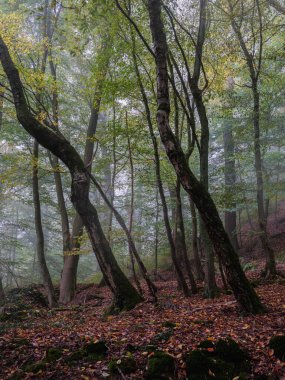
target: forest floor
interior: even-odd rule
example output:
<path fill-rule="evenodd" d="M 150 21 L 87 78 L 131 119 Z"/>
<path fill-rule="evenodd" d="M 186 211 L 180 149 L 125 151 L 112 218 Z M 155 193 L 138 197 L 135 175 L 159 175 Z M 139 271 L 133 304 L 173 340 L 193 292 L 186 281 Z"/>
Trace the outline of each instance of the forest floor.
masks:
<path fill-rule="evenodd" d="M 242 243 L 241 253 L 243 265 L 250 280 L 258 284 L 255 288 L 268 311 L 262 315 L 241 315 L 233 296 L 223 291 L 217 299 L 204 299 L 201 283 L 199 293 L 188 298 L 183 297 L 178 291 L 172 272 L 161 272 L 161 279 L 155 282 L 158 288 L 158 303 L 154 304 L 146 300 L 130 311 L 113 316 L 105 316 L 104 311 L 110 303 L 111 295 L 107 288 L 99 288 L 95 285 L 81 285 L 72 304 L 67 307 L 50 310 L 44 306 L 40 288 L 36 286 L 25 292 L 14 289 L 15 302 L 8 306 L 8 312 L 0 314 L 0 379 L 68 379 L 144 379 L 147 364 L 155 349 L 167 352 L 175 358 L 177 369 L 176 379 L 186 379 L 184 355 L 198 346 L 200 342 L 206 339 L 213 340 L 230 337 L 249 353 L 252 365 L 252 379 L 266 380 L 285 379 L 285 363 L 277 359 L 268 344 L 271 337 L 285 334 L 285 280 L 280 278 L 274 282 L 263 282 L 257 281 L 264 264 L 257 237 L 252 231 L 252 226 L 247 222 L 241 231 Z M 285 244 L 285 202 L 281 202 L 277 213 L 269 216 L 270 241 L 276 252 L 284 252 Z M 101 359 L 93 361 L 79 353 L 91 341 L 104 341 L 109 349 Z M 127 374 L 121 371 L 115 375 L 110 372 L 109 364 L 112 359 L 119 363 L 125 355 L 131 355 L 137 365 L 132 373 Z M 50 348 L 57 348 L 53 360 L 48 360 Z M 284 272 L 284 257 L 279 257 L 279 269 Z"/>
<path fill-rule="evenodd" d="M 0 379 L 101 379 L 105 378 L 132 379 L 143 379 L 148 357 L 152 355 L 152 346 L 169 353 L 174 357 L 178 368 L 177 379 L 186 379 L 183 355 L 196 347 L 203 340 L 230 337 L 236 341 L 249 352 L 253 365 L 252 378 L 259 379 L 261 374 L 267 375 L 266 379 L 285 379 L 285 363 L 275 358 L 267 343 L 273 335 L 284 334 L 285 308 L 285 281 L 257 285 L 256 289 L 267 309 L 264 315 L 241 315 L 232 295 L 222 294 L 218 299 L 203 299 L 201 293 L 185 299 L 176 289 L 176 283 L 169 272 L 161 273 L 165 280 L 156 282 L 159 289 L 159 302 L 155 305 L 146 300 L 131 311 L 112 316 L 104 316 L 104 309 L 109 303 L 111 297 L 107 289 L 94 286 L 81 286 L 75 301 L 69 307 L 52 310 L 35 305 L 23 310 L 19 315 L 3 322 L 0 333 Z M 95 362 L 83 358 L 73 361 L 67 360 L 88 342 L 97 340 L 106 342 L 108 350 L 104 358 Z M 133 373 L 126 375 L 122 372 L 118 375 L 111 375 L 108 366 L 112 358 L 118 360 L 130 350 L 138 368 Z M 48 350 L 52 347 L 61 349 L 61 356 L 51 363 L 45 362 Z M 45 363 L 32 371 L 36 373 L 29 372 L 26 365 L 35 362 Z M 257 272 L 248 272 L 250 278 L 254 279 Z"/>

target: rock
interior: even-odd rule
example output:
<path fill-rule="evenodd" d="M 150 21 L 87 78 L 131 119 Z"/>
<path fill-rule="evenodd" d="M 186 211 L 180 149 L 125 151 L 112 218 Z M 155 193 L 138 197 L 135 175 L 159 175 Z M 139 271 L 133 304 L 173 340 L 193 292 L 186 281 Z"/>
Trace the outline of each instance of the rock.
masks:
<path fill-rule="evenodd" d="M 274 336 L 270 339 L 269 346 L 272 350 L 273 348 L 274 354 L 275 356 L 282 361 L 285 361 L 285 335 L 277 335 L 279 336 Z"/>
<path fill-rule="evenodd" d="M 172 379 L 176 379 L 176 370 L 175 359 L 170 355 L 164 352 L 160 351 L 156 351 L 153 355 L 149 357 L 147 367 L 145 374 L 145 378 L 151 380 Z"/>
<path fill-rule="evenodd" d="M 105 342 L 101 341 L 96 341 L 98 342 L 92 342 L 85 345 L 84 348 L 88 354 L 96 354 L 104 356 L 107 352 L 108 351 L 108 347 L 106 346 Z"/>
<path fill-rule="evenodd" d="M 70 354 L 65 360 L 67 363 L 71 363 L 71 364 L 76 361 L 83 360 L 83 359 L 89 361 L 97 361 L 103 359 L 106 354 L 107 354 L 108 348 L 105 343 L 106 342 L 100 341 L 96 342 L 91 342 L 84 345 L 84 347 Z"/>
<path fill-rule="evenodd" d="M 157 343 L 163 341 L 167 341 L 173 334 L 173 329 L 169 329 L 165 331 L 163 331 L 157 334 L 151 339 L 151 343 Z"/>
<path fill-rule="evenodd" d="M 167 328 L 171 328 L 171 329 L 177 326 L 176 325 L 176 324 L 170 321 L 166 321 L 162 323 L 162 326 Z"/>
<path fill-rule="evenodd" d="M 229 338 L 227 339 L 221 339 L 216 342 L 208 339 L 201 342 L 197 350 L 192 351 L 185 356 L 186 370 L 189 380 L 208 379 L 214 379 L 225 380 L 232 379 L 236 377 L 240 380 L 247 379 L 249 378 L 250 366 L 249 357 L 247 353 L 241 349 L 237 343 Z"/>
<path fill-rule="evenodd" d="M 108 367 L 112 375 L 118 373 L 118 369 L 124 374 L 128 374 L 136 371 L 137 367 L 137 365 L 135 359 L 131 356 L 122 356 L 121 358 L 117 359 L 113 359 L 109 362 Z"/>
<path fill-rule="evenodd" d="M 62 350 L 59 348 L 51 348 L 46 351 L 46 357 L 44 361 L 48 363 L 54 362 L 59 359 L 62 355 Z"/>
<path fill-rule="evenodd" d="M 44 362 L 40 361 L 36 362 L 30 364 L 28 364 L 22 369 L 26 372 L 31 373 L 38 373 L 40 371 L 45 369 L 46 368 L 46 364 Z"/>

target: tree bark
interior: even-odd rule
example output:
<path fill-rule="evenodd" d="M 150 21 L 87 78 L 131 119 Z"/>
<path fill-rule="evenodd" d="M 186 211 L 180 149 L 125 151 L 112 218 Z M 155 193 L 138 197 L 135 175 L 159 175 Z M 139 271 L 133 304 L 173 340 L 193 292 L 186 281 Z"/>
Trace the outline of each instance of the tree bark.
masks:
<path fill-rule="evenodd" d="M 47 294 L 48 302 L 49 306 L 52 308 L 57 306 L 57 303 L 51 278 L 47 265 L 45 255 L 45 246 L 43 229 L 42 224 L 41 211 L 41 207 L 39 191 L 38 174 L 38 168 L 39 150 L 38 143 L 35 139 L 34 143 L 33 154 L 32 180 L 33 178 L 33 200 L 35 216 L 36 243 L 36 248 L 40 272 L 44 287 Z"/>
<path fill-rule="evenodd" d="M 199 254 L 198 243 L 198 227 L 196 211 L 194 202 L 192 200 L 189 196 L 191 214 L 192 220 L 192 250 L 197 279 L 201 281 L 204 280 L 205 275 L 203 269 L 201 261 Z"/>
<path fill-rule="evenodd" d="M 161 178 L 160 167 L 159 153 L 157 140 L 154 131 L 151 116 L 151 114 L 146 93 L 143 85 L 138 67 L 137 61 L 133 45 L 133 60 L 138 82 L 140 89 L 143 101 L 145 108 L 147 121 L 151 139 L 152 141 L 154 152 L 155 169 L 156 181 L 159 193 L 162 206 L 164 222 L 167 236 L 170 248 L 171 257 L 174 267 L 176 274 L 178 286 L 182 290 L 184 295 L 187 296 L 189 295 L 189 289 L 177 259 L 177 255 L 170 225 L 168 208 Z"/>
<path fill-rule="evenodd" d="M 60 285 L 60 293 L 59 302 L 62 304 L 66 304 L 74 298 L 76 287 L 76 280 L 78 264 L 80 256 L 80 245 L 81 247 L 80 239 L 83 233 L 83 222 L 79 214 L 77 213 L 73 221 L 71 239 L 71 246 L 70 248 L 71 254 L 66 256 L 64 263 Z M 84 155 L 84 164 L 87 170 L 91 171 L 94 147 L 94 136 L 97 126 L 100 104 L 100 99 L 96 102 L 96 106 L 91 109 L 91 111 L 87 133 Z M 86 180 L 90 182 L 89 178 Z"/>
<path fill-rule="evenodd" d="M 225 200 L 226 204 L 225 219 L 225 229 L 228 235 L 235 250 L 239 249 L 238 248 L 237 233 L 237 224 L 236 207 L 236 203 L 234 199 L 234 187 L 236 184 L 236 178 L 235 161 L 234 154 L 235 154 L 233 133 L 231 125 L 227 121 L 224 126 L 223 136 L 224 146 L 224 156 L 225 164 L 224 168 L 225 186 Z"/>
<path fill-rule="evenodd" d="M 262 305 L 257 295 L 247 279 L 242 269 L 237 255 L 231 244 L 215 205 L 210 195 L 202 183 L 199 182 L 190 169 L 187 163 L 185 156 L 172 131 L 169 125 L 170 104 L 169 97 L 168 80 L 167 61 L 166 57 L 167 51 L 166 37 L 161 16 L 161 0 L 148 0 L 148 6 L 150 21 L 150 26 L 153 42 L 157 74 L 157 122 L 161 139 L 164 145 L 168 157 L 180 179 L 182 185 L 193 201 L 199 211 L 215 250 L 216 254 L 220 257 L 226 273 L 227 279 L 239 304 L 244 311 L 252 313 L 258 313 L 264 310 Z"/>
<path fill-rule="evenodd" d="M 57 130 L 47 123 L 43 124 L 33 116 L 27 104 L 21 80 L 17 69 L 11 58 L 7 47 L 2 38 L 0 36 L 0 59 L 4 70 L 8 78 L 13 95 L 17 117 L 20 123 L 28 133 L 32 136 L 44 147 L 49 150 L 60 159 L 68 167 L 71 177 L 71 199 L 72 203 L 79 215 L 87 231 L 94 251 L 106 282 L 114 296 L 114 307 L 118 310 L 127 310 L 132 308 L 142 300 L 140 296 L 121 270 L 115 258 L 101 227 L 98 217 L 97 211 L 91 203 L 89 199 L 89 190 L 90 180 L 88 172 L 83 162 L 78 153 L 66 138 Z"/>
<path fill-rule="evenodd" d="M 182 253 L 182 257 L 186 271 L 190 284 L 192 293 L 194 294 L 197 293 L 197 288 L 195 280 L 192 271 L 190 262 L 188 256 L 186 243 L 185 230 L 182 209 L 182 204 L 180 190 L 181 190 L 181 186 L 179 178 L 177 176 L 177 181 L 175 189 L 176 195 L 176 237 L 175 246 L 179 239 L 179 244 L 181 248 Z"/>

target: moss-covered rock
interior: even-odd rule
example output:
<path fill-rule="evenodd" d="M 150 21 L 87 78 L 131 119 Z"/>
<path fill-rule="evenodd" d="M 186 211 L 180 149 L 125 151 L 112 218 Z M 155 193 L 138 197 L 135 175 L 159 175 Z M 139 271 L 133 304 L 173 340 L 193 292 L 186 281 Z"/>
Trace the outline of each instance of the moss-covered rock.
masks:
<path fill-rule="evenodd" d="M 149 357 L 146 371 L 145 372 L 145 378 L 150 380 L 173 379 L 175 378 L 176 368 L 175 359 L 170 355 L 164 352 L 160 351 L 156 351 L 153 355 Z"/>
<path fill-rule="evenodd" d="M 98 342 L 91 342 L 85 345 L 84 348 L 88 355 L 91 354 L 95 354 L 104 356 L 107 353 L 108 349 L 105 342 L 101 341 L 96 341 Z"/>
<path fill-rule="evenodd" d="M 26 377 L 25 373 L 21 370 L 16 370 L 15 372 L 10 375 L 10 377 L 8 377 L 8 380 L 21 380 Z"/>
<path fill-rule="evenodd" d="M 176 325 L 176 324 L 170 321 L 166 321 L 162 323 L 162 326 L 167 328 L 171 328 L 171 329 L 177 326 Z"/>
<path fill-rule="evenodd" d="M 49 363 L 54 362 L 59 359 L 62 355 L 62 350 L 59 348 L 50 348 L 46 351 L 46 355 L 45 362 Z"/>
<path fill-rule="evenodd" d="M 23 338 L 14 338 L 11 343 L 16 347 L 26 346 L 30 344 L 30 343 L 27 339 Z"/>
<path fill-rule="evenodd" d="M 207 376 L 207 373 L 208 375 L 211 364 L 210 359 L 208 356 L 206 351 L 202 350 L 194 350 L 187 354 L 185 358 L 187 375 L 190 376 L 195 374 L 196 375 L 203 375 Z"/>
<path fill-rule="evenodd" d="M 118 372 L 118 368 L 123 374 L 128 374 L 136 371 L 137 367 L 137 365 L 135 359 L 131 356 L 124 356 L 118 359 L 113 359 L 109 362 L 108 367 L 110 371 L 111 374 L 115 374 Z"/>
<path fill-rule="evenodd" d="M 242 350 L 239 346 L 233 339 L 229 338 L 225 339 L 221 339 L 216 342 L 215 354 L 222 359 L 228 362 L 232 362 L 238 364 L 244 361 L 249 359 L 249 357 L 246 352 Z"/>
<path fill-rule="evenodd" d="M 187 375 L 190 380 L 202 379 L 212 379 L 214 376 L 216 380 L 230 380 L 233 378 L 238 376 L 240 380 L 249 378 L 250 366 L 249 357 L 247 353 L 242 350 L 236 342 L 229 338 L 224 340 L 221 339 L 216 342 L 209 340 L 202 341 L 197 350 L 192 351 L 185 356 L 186 368 Z"/>
<path fill-rule="evenodd" d="M 23 369 L 26 372 L 34 373 L 38 373 L 40 371 L 44 370 L 46 368 L 46 364 L 44 362 L 40 361 L 32 363 L 26 365 Z"/>
<path fill-rule="evenodd" d="M 108 349 L 104 341 L 99 341 L 97 342 L 91 342 L 86 344 L 80 349 L 70 354 L 65 360 L 67 363 L 71 364 L 74 362 L 81 360 L 92 361 L 92 362 L 97 361 L 102 359 L 106 356 Z"/>
<path fill-rule="evenodd" d="M 207 340 L 204 340 L 201 342 L 200 343 L 198 346 L 199 348 L 208 349 L 214 349 L 215 347 L 215 345 L 213 341 L 209 339 L 205 339 Z"/>
<path fill-rule="evenodd" d="M 86 351 L 82 349 L 80 349 L 73 352 L 68 356 L 66 357 L 65 362 L 71 364 L 74 362 L 81 360 L 85 357 L 87 356 Z"/>
<path fill-rule="evenodd" d="M 151 340 L 151 344 L 156 343 L 163 341 L 167 341 L 173 334 L 174 333 L 172 328 L 169 329 L 165 331 L 160 332 L 154 336 Z"/>
<path fill-rule="evenodd" d="M 274 351 L 274 355 L 279 359 L 283 361 L 285 361 L 285 335 L 277 335 L 279 336 L 274 336 L 270 339 L 269 346 Z"/>

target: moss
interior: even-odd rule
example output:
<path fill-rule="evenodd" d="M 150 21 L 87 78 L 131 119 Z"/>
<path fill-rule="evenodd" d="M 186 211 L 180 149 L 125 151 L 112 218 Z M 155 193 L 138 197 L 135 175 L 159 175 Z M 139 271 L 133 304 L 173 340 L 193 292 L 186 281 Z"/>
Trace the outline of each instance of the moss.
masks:
<path fill-rule="evenodd" d="M 151 380 L 157 380 L 164 379 L 175 378 L 176 367 L 174 358 L 170 355 L 164 352 L 160 351 L 156 351 L 148 360 L 147 369 L 145 373 L 145 378 Z"/>
<path fill-rule="evenodd" d="M 162 326 L 168 328 L 172 328 L 176 327 L 176 324 L 170 321 L 166 321 L 162 323 Z"/>
<path fill-rule="evenodd" d="M 76 361 L 82 360 L 87 355 L 85 350 L 81 349 L 77 350 L 72 353 L 65 359 L 66 363 L 70 363 L 71 364 Z"/>
<path fill-rule="evenodd" d="M 92 342 L 85 345 L 84 348 L 88 354 L 99 354 L 104 355 L 107 353 L 108 349 L 104 341 L 99 341 L 95 342 Z"/>
<path fill-rule="evenodd" d="M 49 363 L 58 360 L 62 355 L 62 350 L 58 348 L 51 348 L 46 351 L 46 355 L 45 362 Z"/>
<path fill-rule="evenodd" d="M 278 336 L 274 336 L 270 339 L 269 346 L 270 348 L 274 350 L 274 354 L 277 358 L 281 360 L 285 360 L 285 335 L 280 335 Z"/>
<path fill-rule="evenodd" d="M 9 378 L 8 376 L 8 380 L 21 380 L 25 377 L 26 377 L 25 373 L 21 370 L 16 370 Z"/>
<path fill-rule="evenodd" d="M 124 356 L 119 359 L 113 359 L 109 362 L 108 367 L 111 373 L 111 374 L 115 374 L 118 372 L 118 368 L 123 374 L 128 374 L 136 371 L 137 367 L 137 365 L 135 359 L 131 356 Z"/>
<path fill-rule="evenodd" d="M 209 349 L 213 348 L 214 350 L 215 346 L 215 345 L 213 341 L 208 339 L 206 340 L 205 340 L 201 342 L 200 343 L 198 347 L 201 348 L 208 349 L 211 348 Z"/>
<path fill-rule="evenodd" d="M 100 341 L 96 342 L 92 342 L 85 344 L 83 348 L 73 352 L 65 359 L 66 362 L 71 364 L 76 361 L 83 360 L 83 359 L 88 361 L 95 362 L 104 358 L 108 350 L 108 348 L 105 343 L 106 342 Z"/>
<path fill-rule="evenodd" d="M 210 364 L 210 360 L 206 352 L 201 350 L 194 350 L 187 354 L 185 359 L 186 365 L 186 371 L 188 376 L 196 374 L 199 375 L 204 375 L 206 376 L 209 372 Z"/>
<path fill-rule="evenodd" d="M 29 345 L 29 341 L 27 339 L 23 338 L 15 338 L 12 340 L 12 344 L 16 346 L 17 347 L 19 347 Z"/>
<path fill-rule="evenodd" d="M 212 375 L 218 380 L 226 380 L 231 379 L 237 376 L 241 379 L 247 379 L 250 371 L 250 367 L 249 357 L 247 353 L 243 351 L 235 341 L 229 338 L 225 340 L 221 339 L 216 342 L 216 343 L 210 340 L 205 340 L 201 342 L 198 349 L 192 351 L 185 356 L 186 370 L 188 377 L 192 380 L 201 378 L 206 379 L 212 379 Z"/>
<path fill-rule="evenodd" d="M 230 338 L 229 338 L 225 340 L 223 339 L 217 340 L 215 352 L 217 356 L 226 361 L 235 363 L 236 364 L 242 363 L 243 361 L 249 359 L 248 355 L 244 352 L 234 340 Z"/>
<path fill-rule="evenodd" d="M 165 331 L 163 331 L 155 335 L 151 340 L 152 343 L 155 343 L 163 341 L 167 341 L 173 334 L 173 329 L 169 329 Z"/>
<path fill-rule="evenodd" d="M 25 372 L 38 373 L 40 371 L 45 369 L 46 368 L 46 364 L 44 362 L 40 361 L 39 362 L 35 362 L 27 365 L 23 368 Z"/>

